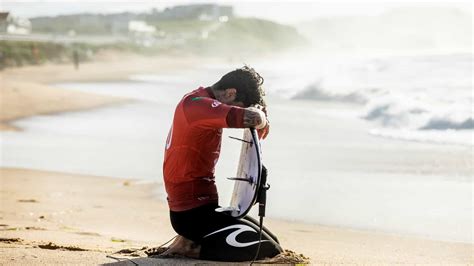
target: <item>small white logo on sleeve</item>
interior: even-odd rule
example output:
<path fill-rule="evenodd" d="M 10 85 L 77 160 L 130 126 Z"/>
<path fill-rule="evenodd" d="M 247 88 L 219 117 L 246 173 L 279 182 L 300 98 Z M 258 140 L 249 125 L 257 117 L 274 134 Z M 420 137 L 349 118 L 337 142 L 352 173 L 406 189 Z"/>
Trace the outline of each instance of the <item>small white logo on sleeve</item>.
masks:
<path fill-rule="evenodd" d="M 249 231 L 257 233 L 256 230 L 249 226 L 242 224 L 236 224 L 218 230 L 207 235 L 204 238 L 217 233 L 228 230 L 233 229 L 238 229 L 231 233 L 226 237 L 226 241 L 230 246 L 237 247 L 247 247 L 258 243 L 261 241 L 255 241 L 243 243 L 237 241 L 237 236 L 243 232 Z M 262 240 L 262 242 L 265 242 L 270 240 Z"/>
<path fill-rule="evenodd" d="M 214 100 L 211 105 L 214 109 L 215 108 L 219 106 L 220 104 L 221 106 L 221 102 L 220 102 L 216 100 Z"/>
<path fill-rule="evenodd" d="M 172 137 L 173 133 L 173 128 L 172 126 L 168 134 L 168 136 L 166 142 L 166 150 L 170 148 L 169 147 L 171 146 Z"/>

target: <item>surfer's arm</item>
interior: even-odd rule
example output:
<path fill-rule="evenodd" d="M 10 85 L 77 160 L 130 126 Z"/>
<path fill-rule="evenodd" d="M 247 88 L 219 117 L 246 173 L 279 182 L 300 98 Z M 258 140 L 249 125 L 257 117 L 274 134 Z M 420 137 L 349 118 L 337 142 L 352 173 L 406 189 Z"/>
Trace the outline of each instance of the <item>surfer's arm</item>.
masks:
<path fill-rule="evenodd" d="M 213 128 L 243 128 L 243 118 L 245 109 L 238 107 L 224 104 L 214 99 L 206 97 L 189 97 L 184 100 L 183 107 L 184 112 L 187 122 L 197 126 Z"/>
<path fill-rule="evenodd" d="M 243 120 L 243 123 L 244 127 L 253 127 L 259 129 L 263 129 L 266 125 L 266 117 L 264 113 L 260 110 L 254 107 L 247 107 L 249 108 L 245 108 Z"/>
<path fill-rule="evenodd" d="M 266 113 L 259 108 L 255 107 L 248 107 L 250 108 L 245 108 L 244 117 L 244 127 L 251 127 L 256 128 L 260 139 L 265 139 L 267 136 L 269 132 L 269 123 L 266 116 Z"/>
<path fill-rule="evenodd" d="M 248 128 L 253 127 L 262 130 L 268 125 L 264 112 L 255 107 L 242 108 L 237 106 L 226 105 L 211 98 L 204 97 L 192 98 L 190 97 L 185 99 L 183 104 L 185 116 L 188 123 L 206 127 L 219 128 Z"/>
<path fill-rule="evenodd" d="M 226 119 L 228 127 L 233 128 L 257 128 L 257 132 L 260 139 L 265 139 L 269 132 L 269 123 L 264 112 L 263 114 L 258 110 L 254 110 L 257 108 L 242 108 L 233 106 L 227 115 Z M 262 121 L 265 123 L 262 126 Z"/>

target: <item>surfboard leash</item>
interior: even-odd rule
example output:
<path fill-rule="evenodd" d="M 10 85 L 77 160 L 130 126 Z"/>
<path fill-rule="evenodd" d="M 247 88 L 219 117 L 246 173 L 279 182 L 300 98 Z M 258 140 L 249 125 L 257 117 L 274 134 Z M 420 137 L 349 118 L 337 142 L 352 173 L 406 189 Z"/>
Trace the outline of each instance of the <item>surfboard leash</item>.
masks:
<path fill-rule="evenodd" d="M 258 194 L 257 202 L 259 203 L 259 210 L 258 214 L 259 218 L 259 242 L 256 254 L 250 265 L 253 265 L 254 263 L 257 259 L 259 255 L 260 250 L 262 241 L 263 227 L 263 218 L 265 217 L 266 203 L 266 196 L 267 190 L 270 188 L 270 184 L 266 184 L 267 176 L 267 171 L 266 167 L 262 165 L 261 182 Z"/>
<path fill-rule="evenodd" d="M 249 264 L 252 265 L 253 265 L 257 259 L 260 251 L 262 239 L 263 225 L 263 220 L 264 216 L 260 216 L 259 219 L 259 242 L 256 254 L 251 263 Z"/>

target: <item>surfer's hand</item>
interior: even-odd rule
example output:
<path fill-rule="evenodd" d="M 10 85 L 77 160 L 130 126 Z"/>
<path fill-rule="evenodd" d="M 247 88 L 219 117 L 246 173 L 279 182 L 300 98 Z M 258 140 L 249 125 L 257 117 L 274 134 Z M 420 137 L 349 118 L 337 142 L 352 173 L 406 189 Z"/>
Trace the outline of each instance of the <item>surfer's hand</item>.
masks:
<path fill-rule="evenodd" d="M 245 108 L 244 117 L 244 126 L 247 127 L 253 127 L 257 129 L 262 129 L 266 127 L 267 122 L 265 113 L 259 109 L 255 107 L 247 107 L 249 108 Z"/>
<path fill-rule="evenodd" d="M 269 115 L 267 113 L 266 107 L 263 106 L 258 104 L 253 104 L 255 105 L 251 105 L 251 107 L 254 107 L 264 112 L 265 116 Z"/>
<path fill-rule="evenodd" d="M 269 131 L 270 125 L 268 119 L 266 122 L 266 126 L 262 129 L 257 130 L 258 135 L 259 139 L 265 139 L 269 133 Z"/>
<path fill-rule="evenodd" d="M 257 130 L 258 135 L 259 139 L 265 139 L 267 136 L 269 132 L 270 124 L 269 126 L 268 116 L 266 108 L 258 104 L 252 106 L 255 107 L 260 110 L 263 111 L 265 115 L 266 123 L 265 127 Z"/>

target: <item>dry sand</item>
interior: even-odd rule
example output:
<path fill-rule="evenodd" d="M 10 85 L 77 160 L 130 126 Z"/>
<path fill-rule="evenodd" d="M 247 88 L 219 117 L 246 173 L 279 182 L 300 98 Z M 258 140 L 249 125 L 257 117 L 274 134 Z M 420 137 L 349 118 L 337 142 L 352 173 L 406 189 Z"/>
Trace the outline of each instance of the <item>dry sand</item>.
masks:
<path fill-rule="evenodd" d="M 40 171 L 4 168 L 0 170 L 1 197 L 0 228 L 0 265 L 96 264 L 118 262 L 106 256 L 124 248 L 132 249 L 158 246 L 174 236 L 168 217 L 168 207 L 153 196 L 156 189 L 163 189 L 160 185 L 119 179 Z M 312 264 L 340 264 L 344 263 L 359 264 L 467 264 L 472 263 L 473 245 L 435 241 L 377 233 L 359 231 L 266 219 L 265 224 L 279 237 L 283 247 L 310 256 Z M 196 260 L 172 259 L 158 259 L 142 257 L 128 257 L 143 265 L 176 263 L 183 264 L 198 264 L 204 262 Z M 116 254 L 117 257 L 127 257 L 121 254 Z"/>
<path fill-rule="evenodd" d="M 37 83 L 3 80 L 0 92 L 0 104 L 1 108 L 0 119 L 0 130 L 19 130 L 19 128 L 9 125 L 8 122 L 21 118 L 37 115 L 49 114 L 53 113 L 86 109 L 124 102 L 126 99 L 116 98 L 60 89 Z"/>

